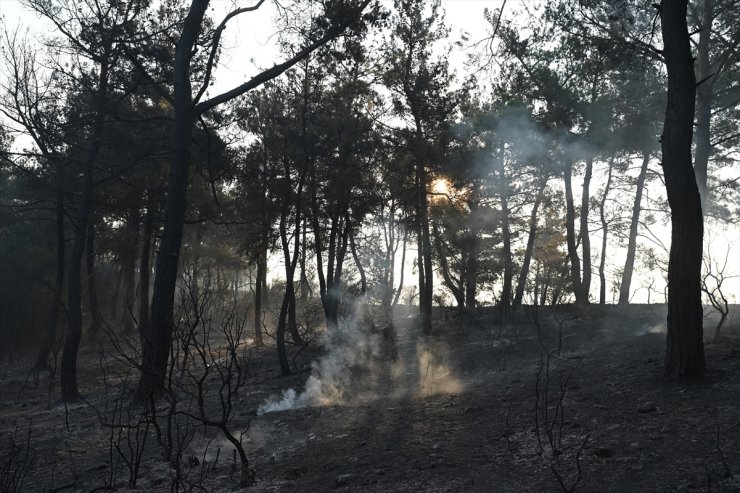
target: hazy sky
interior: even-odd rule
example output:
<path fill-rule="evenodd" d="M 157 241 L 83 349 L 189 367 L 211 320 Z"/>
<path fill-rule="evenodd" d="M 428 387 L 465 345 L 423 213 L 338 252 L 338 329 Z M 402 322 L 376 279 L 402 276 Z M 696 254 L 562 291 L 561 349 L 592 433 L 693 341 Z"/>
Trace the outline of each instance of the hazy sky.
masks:
<path fill-rule="evenodd" d="M 273 2 L 267 2 L 260 10 L 239 16 L 230 22 L 222 43 L 224 50 L 216 76 L 216 81 L 211 90 L 213 95 L 237 85 L 255 74 L 261 69 L 267 68 L 281 60 L 275 36 L 274 18 L 276 14 Z M 441 0 L 445 13 L 445 23 L 450 29 L 451 41 L 459 40 L 461 31 L 468 32 L 471 44 L 486 37 L 490 30 L 490 26 L 483 17 L 484 9 L 500 11 L 504 0 Z M 9 29 L 19 24 L 28 28 L 33 38 L 54 33 L 51 27 L 23 7 L 20 0 L 0 0 L 0 13 Z M 212 16 L 218 23 L 225 13 L 233 9 L 234 5 L 247 5 L 253 2 L 226 0 L 211 0 Z M 731 237 L 719 242 L 723 246 L 716 248 L 724 253 L 728 242 L 734 242 L 733 252 L 739 252 L 740 240 L 737 227 L 731 227 L 723 233 Z M 458 74 L 463 76 L 466 53 L 458 49 L 451 53 L 451 66 Z M 516 12 L 521 9 L 522 0 L 507 0 L 503 18 L 520 20 L 524 18 L 516 18 Z M 730 257 L 731 271 L 736 274 L 740 268 L 740 256 L 733 253 Z M 740 293 L 740 277 L 729 281 L 729 291 L 735 294 Z M 638 293 L 635 300 L 645 302 L 646 293 Z M 380 0 L 388 9 L 393 6 L 393 0 Z M 592 287 L 592 295 L 598 292 L 598 279 Z M 599 244 L 598 232 L 594 232 L 593 245 Z M 660 231 L 659 235 L 670 234 L 665 228 L 655 227 Z M 636 280 L 634 288 L 638 288 L 640 280 Z M 622 253 L 613 249 L 612 254 Z"/>

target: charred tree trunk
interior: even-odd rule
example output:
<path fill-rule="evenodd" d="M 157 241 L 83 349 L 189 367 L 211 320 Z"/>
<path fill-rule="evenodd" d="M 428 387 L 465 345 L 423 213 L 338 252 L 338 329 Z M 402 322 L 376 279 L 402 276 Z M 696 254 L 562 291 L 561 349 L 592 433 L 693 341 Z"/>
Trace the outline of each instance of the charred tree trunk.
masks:
<path fill-rule="evenodd" d="M 563 171 L 565 190 L 566 206 L 566 230 L 568 255 L 570 266 L 570 275 L 577 304 L 585 304 L 586 302 L 583 298 L 583 294 L 580 270 L 580 260 L 577 252 L 575 228 L 575 212 L 572 188 L 572 163 L 569 162 L 564 166 Z"/>
<path fill-rule="evenodd" d="M 65 233 L 64 193 L 59 191 L 57 197 L 56 208 L 55 212 L 56 216 L 55 224 L 56 228 L 56 268 L 54 289 L 52 302 L 49 315 L 49 319 L 45 335 L 41 342 L 34 369 L 46 369 L 49 367 L 48 360 L 49 355 L 56 336 L 59 313 L 62 301 L 65 271 L 65 242 L 66 244 Z"/>
<path fill-rule="evenodd" d="M 134 306 L 136 298 L 136 252 L 138 244 L 138 238 L 140 215 L 138 205 L 128 213 L 126 224 L 126 234 L 123 247 L 124 251 L 122 255 L 122 274 L 123 302 L 120 322 L 122 329 L 126 332 L 133 330 L 134 324 Z"/>
<path fill-rule="evenodd" d="M 502 291 L 500 301 L 500 305 L 505 309 L 509 308 L 511 304 L 511 298 L 513 279 L 513 266 L 511 244 L 511 235 L 508 204 L 508 183 L 506 176 L 504 164 L 505 156 L 505 146 L 503 143 L 499 149 L 499 155 L 496 160 L 499 177 L 498 184 L 501 209 L 502 247 L 503 262 L 504 266 Z"/>
<path fill-rule="evenodd" d="M 580 234 L 582 249 L 582 278 L 581 282 L 582 298 L 584 303 L 588 303 L 591 283 L 591 252 L 589 226 L 588 225 L 590 193 L 590 182 L 592 177 L 593 165 L 593 158 L 589 157 L 586 161 L 586 165 L 583 183 L 581 202 L 580 227 Z"/>
<path fill-rule="evenodd" d="M 540 187 L 536 196 L 530 216 L 529 233 L 521 269 L 518 280 L 515 294 L 513 302 L 513 306 L 519 306 L 522 302 L 525 289 L 531 260 L 534 249 L 537 227 L 537 216 L 539 207 L 542 201 L 548 180 L 546 178 L 541 181 Z"/>
<path fill-rule="evenodd" d="M 475 308 L 477 304 L 477 290 L 479 262 L 478 262 L 480 234 L 477 216 L 479 213 L 479 205 L 477 199 L 473 199 L 469 204 L 472 221 L 468 226 L 470 229 L 468 233 L 469 237 L 469 249 L 467 253 L 465 284 L 465 306 L 468 308 Z M 476 197 L 478 196 L 476 191 Z"/>
<path fill-rule="evenodd" d="M 600 218 L 602 229 L 602 241 L 599 267 L 600 287 L 599 303 L 603 306 L 606 302 L 606 286 L 605 269 L 609 222 L 606 220 L 605 209 L 606 202 L 611 185 L 613 167 L 613 163 L 610 159 L 609 163 L 608 174 L 602 199 L 600 202 Z"/>
<path fill-rule="evenodd" d="M 70 257 L 67 284 L 69 327 L 66 341 L 64 347 L 60 369 L 62 400 L 67 401 L 73 400 L 79 397 L 76 368 L 77 358 L 81 336 L 82 320 L 81 301 L 82 283 L 81 276 L 82 258 L 85 251 L 87 227 L 92 209 L 92 199 L 94 188 L 93 176 L 97 157 L 101 144 L 105 113 L 103 108 L 108 92 L 108 77 L 112 39 L 105 40 L 104 53 L 101 58 L 96 95 L 98 107 L 96 111 L 94 124 L 91 134 L 91 138 L 85 159 L 82 192 L 76 218 L 75 231 L 75 239 Z"/>
<path fill-rule="evenodd" d="M 419 257 L 420 286 L 419 287 L 421 325 L 423 333 L 430 334 L 432 330 L 433 279 L 433 273 L 431 239 L 429 219 L 428 214 L 428 199 L 426 186 L 427 176 L 424 164 L 421 160 L 418 160 L 416 165 L 417 173 L 417 212 L 419 224 L 419 244 L 420 248 Z"/>
<path fill-rule="evenodd" d="M 436 221 L 433 225 L 433 235 L 440 265 L 440 269 L 443 279 L 445 285 L 453 295 L 459 308 L 461 309 L 465 308 L 465 301 L 464 290 L 460 279 L 456 279 L 452 276 L 447 259 L 449 255 L 447 249 L 443 243 Z"/>
<path fill-rule="evenodd" d="M 329 252 L 330 256 L 329 269 L 331 269 L 330 281 L 328 285 L 327 300 L 327 321 L 330 326 L 336 326 L 338 322 L 339 312 L 339 307 L 341 299 L 341 287 L 343 272 L 343 267 L 348 245 L 348 231 L 346 223 L 343 228 L 339 225 L 341 221 L 337 220 L 337 231 L 333 235 L 333 239 L 338 233 L 341 228 L 342 232 L 341 238 L 334 239 L 330 242 L 330 248 Z M 339 240 L 338 247 L 334 244 Z"/>
<path fill-rule="evenodd" d="M 398 303 L 404 286 L 404 268 L 406 261 L 407 244 L 408 236 L 408 230 L 404 230 L 404 236 L 402 242 L 402 251 L 401 264 L 402 268 L 399 277 L 399 285 L 395 292 L 391 306 L 391 316 L 393 311 L 393 310 Z"/>
<path fill-rule="evenodd" d="M 289 247 L 289 241 L 287 235 L 287 206 L 283 206 L 279 227 L 279 231 L 283 252 L 286 271 L 286 284 L 285 291 L 279 314 L 276 331 L 276 342 L 279 362 L 282 376 L 287 376 L 291 374 L 286 347 L 285 332 L 290 299 L 288 291 L 293 289 L 292 274 L 290 271 L 291 261 Z"/>
<path fill-rule="evenodd" d="M 193 51 L 209 1 L 193 1 L 183 24 L 183 30 L 176 47 L 173 71 L 174 83 L 174 117 L 171 140 L 172 147 L 170 172 L 168 182 L 162 237 L 156 263 L 149 332 L 145 335 L 145 343 L 142 349 L 142 369 L 137 391 L 138 400 L 150 402 L 163 394 L 174 325 L 173 319 L 175 294 L 187 201 L 188 176 L 191 157 L 189 151 L 194 125 L 197 115 L 193 105 L 193 98 L 190 74 Z"/>
<path fill-rule="evenodd" d="M 382 309 L 389 321 L 392 321 L 391 305 L 395 280 L 395 267 L 394 263 L 398 240 L 396 236 L 395 225 L 395 203 L 392 198 L 388 208 L 388 216 L 386 220 L 385 215 L 385 207 L 381 205 L 381 215 L 385 247 L 383 269 L 382 274 L 383 290 L 381 300 Z"/>
<path fill-rule="evenodd" d="M 352 227 L 351 219 L 348 211 L 345 215 L 345 220 L 347 225 L 349 242 L 351 253 L 360 277 L 360 282 L 361 296 L 365 296 L 367 289 L 367 283 L 365 271 L 362 265 L 357 249 L 355 241 L 354 230 Z"/>
<path fill-rule="evenodd" d="M 141 343 L 144 344 L 144 337 L 149 331 L 149 298 L 151 267 L 150 265 L 152 241 L 156 211 L 153 199 L 149 198 L 146 212 L 144 220 L 141 253 L 139 268 L 139 332 Z"/>
<path fill-rule="evenodd" d="M 263 297 L 263 281 L 266 277 L 267 263 L 267 232 L 263 231 L 257 263 L 257 273 L 255 283 L 254 321 L 255 345 L 259 347 L 264 347 L 264 342 L 262 333 Z"/>
<path fill-rule="evenodd" d="M 649 151 L 643 151 L 643 159 L 636 186 L 636 192 L 633 207 L 628 241 L 627 254 L 620 287 L 620 294 L 618 303 L 621 305 L 629 303 L 630 297 L 631 282 L 633 274 L 636 251 L 636 244 L 639 225 L 639 219 L 641 208 L 641 200 L 644 188 L 650 156 Z"/>
<path fill-rule="evenodd" d="M 307 275 L 307 252 L 308 248 L 307 237 L 307 221 L 303 220 L 302 233 L 301 251 L 299 265 L 300 272 L 299 275 L 299 296 L 301 302 L 304 306 L 311 293 L 310 284 Z"/>
<path fill-rule="evenodd" d="M 286 199 L 281 211 L 280 228 L 280 235 L 286 271 L 286 288 L 279 316 L 276 332 L 278 356 L 282 375 L 286 376 L 291 374 L 285 343 L 286 324 L 295 344 L 303 344 L 297 329 L 295 321 L 295 297 L 294 276 L 300 254 L 300 234 L 302 219 L 301 213 L 302 197 L 302 192 L 305 181 L 305 171 L 300 175 L 296 196 L 295 228 L 293 234 L 294 238 L 293 253 L 291 257 L 287 226 L 290 201 Z M 290 170 L 286 163 L 285 176 L 290 177 Z"/>
<path fill-rule="evenodd" d="M 95 244 L 95 231 L 94 222 L 91 220 L 88 225 L 86 260 L 88 299 L 91 318 L 91 322 L 87 332 L 90 340 L 95 339 L 102 324 L 102 316 L 100 311 L 97 293 L 96 272 L 95 259 L 96 255 Z"/>
<path fill-rule="evenodd" d="M 712 33 L 712 26 L 714 19 L 714 0 L 702 0 L 703 16 L 697 49 L 698 59 L 698 76 L 699 84 L 696 89 L 696 118 L 694 171 L 701 201 L 702 210 L 706 212 L 706 205 L 708 197 L 707 179 L 708 175 L 708 164 L 712 149 L 710 137 L 712 109 L 712 102 L 714 94 L 713 87 L 716 77 L 713 71 L 710 60 L 710 41 Z"/>
<path fill-rule="evenodd" d="M 118 307 L 120 296 L 121 287 L 123 275 L 123 268 L 121 263 L 117 267 L 117 271 L 114 283 L 114 287 L 112 295 L 110 301 L 110 315 L 112 320 L 116 320 L 118 313 Z"/>
<path fill-rule="evenodd" d="M 668 75 L 667 104 L 664 127 L 661 142 L 666 190 L 671 212 L 672 231 L 668 275 L 668 297 L 667 342 L 664 366 L 665 377 L 690 377 L 703 375 L 705 368 L 703 338 L 701 292 L 701 278 L 703 235 L 703 222 L 700 197 L 693 168 L 691 147 L 692 141 L 696 85 L 693 60 L 687 26 L 687 0 L 662 0 L 659 7 L 664 48 L 663 52 Z"/>

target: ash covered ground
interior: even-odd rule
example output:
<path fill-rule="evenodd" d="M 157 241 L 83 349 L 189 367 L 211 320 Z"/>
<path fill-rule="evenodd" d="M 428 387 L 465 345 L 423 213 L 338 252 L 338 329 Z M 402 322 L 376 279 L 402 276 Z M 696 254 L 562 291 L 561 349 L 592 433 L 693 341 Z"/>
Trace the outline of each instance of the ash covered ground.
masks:
<path fill-rule="evenodd" d="M 289 351 L 296 374 L 281 378 L 274 347 L 252 348 L 245 354 L 248 372 L 228 425 L 240 438 L 255 475 L 251 491 L 561 491 L 574 488 L 579 491 L 740 491 L 740 336 L 737 315 L 728 322 L 719 343 L 705 346 L 709 369 L 705 378 L 687 383 L 662 379 L 665 305 L 632 306 L 523 310 L 503 318 L 492 308 L 469 312 L 438 310 L 435 315 L 435 334 L 423 337 L 413 316 L 398 315 L 394 335 L 349 324 L 319 344 Z M 2 364 L 0 419 L 3 488 L 17 486 L 20 491 L 171 491 L 176 474 L 179 490 L 238 491 L 238 461 L 229 442 L 215 428 L 188 428 L 186 416 L 173 417 L 182 424 L 168 428 L 182 435 L 175 473 L 171 451 L 163 451 L 164 415 L 155 426 L 137 419 L 136 406 L 130 404 L 136 377 L 108 343 L 85 347 L 80 361 L 84 401 L 66 406 L 59 401 L 52 374 L 28 375 L 34 353 L 6 352 Z M 117 411 L 124 426 L 110 426 Z M 131 463 L 139 464 L 132 483 Z M 203 405 L 221 409 L 208 398 Z"/>

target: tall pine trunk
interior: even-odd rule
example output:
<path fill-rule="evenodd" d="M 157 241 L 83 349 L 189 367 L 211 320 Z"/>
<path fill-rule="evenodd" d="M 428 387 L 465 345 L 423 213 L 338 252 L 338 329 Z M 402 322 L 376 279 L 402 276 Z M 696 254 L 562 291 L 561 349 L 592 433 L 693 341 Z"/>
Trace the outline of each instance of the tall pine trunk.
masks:
<path fill-rule="evenodd" d="M 566 230 L 567 248 L 570 267 L 570 275 L 577 304 L 585 304 L 586 302 L 583 298 L 583 294 L 580 270 L 580 261 L 577 250 L 575 228 L 575 212 L 572 188 L 572 162 L 567 162 L 563 169 L 563 173 L 565 189 L 566 207 Z"/>
<path fill-rule="evenodd" d="M 139 266 L 139 333 L 140 339 L 143 345 L 145 335 L 149 330 L 149 298 L 151 267 L 150 262 L 152 241 L 156 209 L 153 200 L 149 197 L 144 221 L 141 250 L 141 254 Z"/>
<path fill-rule="evenodd" d="M 91 133 L 91 138 L 84 163 L 84 170 L 82 191 L 76 218 L 75 231 L 75 237 L 69 263 L 67 291 L 69 320 L 69 326 L 63 352 L 60 370 L 62 400 L 67 401 L 77 399 L 79 395 L 77 383 L 77 358 L 82 330 L 82 317 L 81 304 L 82 282 L 81 275 L 82 259 L 85 248 L 88 221 L 91 215 L 94 186 L 93 176 L 98 153 L 100 148 L 105 114 L 104 107 L 108 92 L 108 84 L 109 60 L 112 40 L 108 39 L 100 65 L 96 98 L 98 106 L 96 110 L 94 126 Z"/>
<path fill-rule="evenodd" d="M 696 146 L 695 150 L 694 169 L 701 202 L 702 210 L 706 212 L 706 205 L 708 197 L 707 179 L 708 173 L 708 164 L 712 148 L 710 137 L 711 128 L 712 102 L 714 94 L 713 86 L 716 79 L 710 60 L 710 44 L 712 32 L 712 26 L 714 19 L 714 0 L 702 0 L 703 14 L 697 49 L 698 70 L 697 72 L 699 83 L 696 90 L 696 128 L 694 137 Z"/>
<path fill-rule="evenodd" d="M 588 303 L 590 290 L 592 270 L 591 255 L 590 236 L 588 223 L 590 194 L 590 184 L 592 176 L 593 166 L 593 158 L 589 157 L 586 161 L 581 200 L 580 229 L 580 234 L 582 250 L 582 265 L 581 296 L 584 303 Z"/>
<path fill-rule="evenodd" d="M 162 237 L 156 263 L 149 332 L 145 336 L 145 343 L 142 350 L 142 368 L 136 396 L 140 401 L 149 402 L 163 393 L 174 326 L 173 314 L 176 286 L 187 204 L 188 175 L 191 157 L 189 150 L 196 114 L 194 107 L 190 77 L 192 49 L 196 42 L 209 1 L 193 1 L 183 24 L 183 30 L 176 47 L 173 71 L 174 85 L 174 118 L 171 141 L 172 150 Z"/>
<path fill-rule="evenodd" d="M 480 229 L 478 219 L 479 212 L 478 191 L 474 190 L 475 198 L 469 202 L 471 220 L 468 226 L 469 230 L 468 232 L 469 238 L 467 256 L 465 264 L 466 269 L 465 282 L 465 306 L 470 309 L 475 308 L 477 304 L 477 292 L 479 268 L 479 262 L 478 258 L 480 245 Z"/>
<path fill-rule="evenodd" d="M 49 314 L 47 329 L 41 342 L 35 365 L 35 369 L 44 369 L 48 368 L 48 357 L 56 337 L 59 314 L 62 302 L 65 271 L 65 245 L 66 241 L 65 234 L 64 194 L 61 190 L 58 192 L 55 210 L 56 244 L 56 268 L 53 298 Z"/>
<path fill-rule="evenodd" d="M 639 175 L 637 180 L 635 197 L 633 206 L 628 240 L 627 253 L 620 288 L 620 294 L 618 303 L 621 305 L 629 303 L 632 277 L 633 275 L 636 252 L 637 235 L 639 226 L 639 220 L 641 209 L 641 199 L 643 194 L 644 188 L 650 156 L 650 152 L 646 150 L 643 153 L 643 159 Z"/>
<path fill-rule="evenodd" d="M 122 278 L 123 300 L 120 322 L 121 326 L 126 333 L 134 329 L 134 305 L 137 297 L 136 288 L 136 252 L 138 245 L 138 239 L 140 215 L 137 203 L 134 209 L 129 211 L 126 223 L 125 238 L 123 244 L 123 253 L 121 257 L 122 263 Z"/>
<path fill-rule="evenodd" d="M 254 321 L 255 345 L 259 347 L 265 346 L 262 333 L 263 301 L 263 279 L 266 278 L 267 262 L 267 233 L 263 231 L 260 246 L 260 250 L 257 262 L 257 273 L 255 283 Z"/>
<path fill-rule="evenodd" d="M 600 204 L 599 210 L 602 229 L 602 241 L 599 268 L 600 286 L 599 303 L 603 306 L 606 302 L 606 281 L 605 272 L 606 254 L 608 242 L 608 230 L 609 224 L 606 219 L 605 210 L 606 201 L 610 190 L 613 170 L 613 163 L 610 159 L 609 164 L 608 173 L 604 191 Z"/>
<path fill-rule="evenodd" d="M 505 157 L 505 145 L 501 144 L 499 150 L 499 155 L 496 160 L 499 178 L 498 183 L 499 195 L 501 208 L 502 250 L 504 268 L 503 277 L 503 283 L 500 304 L 505 309 L 511 305 L 511 298 L 513 278 L 513 266 L 511 244 L 511 237 L 508 202 L 508 184 L 505 173 L 504 161 Z"/>
<path fill-rule="evenodd" d="M 688 0 L 662 0 L 659 7 L 665 59 L 668 76 L 667 103 L 663 133 L 661 140 L 666 191 L 671 211 L 672 230 L 668 274 L 668 297 L 667 344 L 664 365 L 664 374 L 668 377 L 687 377 L 703 375 L 705 368 L 703 338 L 701 292 L 701 278 L 703 235 L 703 221 L 700 198 L 692 163 L 692 141 L 696 85 L 694 66 L 686 18 Z"/>
<path fill-rule="evenodd" d="M 88 336 L 91 341 L 96 337 L 102 324 L 102 316 L 100 311 L 97 292 L 96 271 L 95 228 L 92 219 L 88 225 L 86 260 L 88 299 L 91 321 L 88 331 Z"/>
<path fill-rule="evenodd" d="M 527 280 L 529 268 L 534 248 L 537 226 L 537 218 L 538 210 L 543 198 L 547 183 L 547 178 L 543 178 L 541 182 L 540 187 L 536 196 L 530 216 L 528 238 L 521 269 L 520 271 L 513 303 L 513 306 L 519 306 L 522 302 Z M 537 304 L 535 295 L 535 305 Z M 537 286 L 537 281 L 534 285 Z"/>
<path fill-rule="evenodd" d="M 419 224 L 419 232 L 420 238 L 419 245 L 420 249 L 419 256 L 420 287 L 419 285 L 421 327 L 424 334 L 430 334 L 432 330 L 433 277 L 432 253 L 430 227 L 428 213 L 428 199 L 426 186 L 427 176 L 424 164 L 419 159 L 416 166 L 417 170 L 417 212 Z"/>

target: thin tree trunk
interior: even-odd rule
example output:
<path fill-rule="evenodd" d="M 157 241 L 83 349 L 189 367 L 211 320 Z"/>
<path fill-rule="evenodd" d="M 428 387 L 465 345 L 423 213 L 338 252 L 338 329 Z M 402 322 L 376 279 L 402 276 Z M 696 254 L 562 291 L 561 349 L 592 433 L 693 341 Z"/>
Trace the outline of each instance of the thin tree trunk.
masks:
<path fill-rule="evenodd" d="M 69 327 L 66 341 L 64 347 L 60 369 L 62 400 L 67 401 L 74 400 L 79 397 L 76 366 L 78 353 L 82 330 L 81 293 L 82 282 L 81 277 L 82 258 L 85 250 L 87 226 L 92 209 L 92 199 L 94 187 L 93 177 L 96 160 L 101 143 L 104 120 L 104 111 L 102 107 L 105 103 L 108 91 L 108 66 L 111 47 L 109 43 L 104 49 L 98 80 L 97 102 L 98 106 L 95 117 L 95 121 L 84 165 L 84 171 L 82 193 L 77 213 L 75 228 L 75 237 L 69 263 L 67 291 L 68 299 Z"/>
<path fill-rule="evenodd" d="M 116 320 L 118 313 L 118 308 L 120 296 L 121 287 L 123 278 L 123 268 L 122 263 L 119 263 L 116 274 L 114 287 L 110 302 L 110 308 L 111 306 L 110 315 L 112 320 Z"/>
<path fill-rule="evenodd" d="M 646 150 L 643 153 L 643 159 L 639 175 L 637 180 L 635 197 L 633 207 L 628 241 L 627 254 L 620 287 L 620 294 L 618 304 L 623 305 L 629 303 L 630 298 L 631 282 L 633 274 L 636 249 L 637 236 L 639 225 L 639 219 L 641 208 L 641 199 L 643 194 L 644 188 L 650 156 L 650 152 Z"/>
<path fill-rule="evenodd" d="M 91 220 L 88 225 L 86 260 L 87 281 L 88 289 L 88 299 L 91 318 L 91 323 L 88 329 L 88 336 L 90 340 L 94 340 L 97 335 L 102 324 L 102 316 L 100 312 L 97 293 L 95 259 L 96 255 L 95 244 L 95 231 L 94 222 Z"/>
<path fill-rule="evenodd" d="M 149 197 L 144 223 L 139 270 L 139 336 L 143 345 L 145 334 L 149 332 L 149 299 L 151 268 L 150 264 L 152 239 L 156 211 L 154 201 Z"/>
<path fill-rule="evenodd" d="M 331 276 L 331 281 L 328 288 L 328 321 L 331 326 L 335 326 L 338 322 L 339 310 L 339 306 L 341 299 L 341 286 L 344 262 L 348 246 L 348 229 L 345 223 L 342 232 L 339 247 L 336 251 L 336 256 L 332 255 L 336 247 L 330 247 L 330 255 L 334 260 L 328 264 L 333 267 L 333 272 Z"/>
<path fill-rule="evenodd" d="M 464 308 L 465 306 L 464 290 L 460 288 L 460 280 L 453 277 L 451 273 L 447 259 L 449 255 L 441 240 L 437 224 L 436 221 L 433 225 L 433 235 L 440 265 L 443 279 L 445 285 L 453 295 L 460 309 Z"/>
<path fill-rule="evenodd" d="M 500 301 L 501 306 L 505 309 L 509 308 L 511 304 L 511 298 L 513 279 L 513 266 L 511 244 L 511 235 L 508 202 L 508 182 L 506 178 L 504 163 L 505 157 L 505 145 L 501 144 L 499 150 L 499 155 L 496 160 L 499 178 L 498 183 L 501 209 L 502 247 L 503 262 L 504 266 L 502 291 Z"/>
<path fill-rule="evenodd" d="M 540 187 L 536 196 L 530 216 L 529 233 L 521 269 L 518 280 L 515 294 L 513 302 L 513 306 L 519 306 L 522 302 L 525 289 L 531 260 L 534 249 L 537 227 L 537 216 L 539 207 L 542 201 L 548 180 L 547 178 L 543 178 L 541 182 Z"/>
<path fill-rule="evenodd" d="M 187 203 L 187 194 L 190 159 L 189 149 L 195 120 L 197 116 L 194 108 L 190 72 L 192 49 L 196 42 L 209 1 L 193 1 L 183 24 L 183 30 L 176 47 L 173 71 L 174 81 L 174 120 L 172 128 L 172 153 L 162 236 L 157 257 L 151 310 L 150 329 L 146 335 L 142 353 L 142 370 L 137 392 L 138 399 L 143 402 L 150 402 L 163 394 L 174 325 L 173 315 L 176 286 Z"/>
<path fill-rule="evenodd" d="M 588 227 L 590 192 L 589 188 L 592 176 L 593 166 L 593 158 L 589 157 L 586 161 L 586 165 L 583 183 L 581 202 L 580 229 L 580 234 L 582 249 L 582 275 L 581 286 L 583 302 L 588 303 L 589 299 L 591 280 L 591 252 L 589 226 Z"/>
<path fill-rule="evenodd" d="M 264 347 L 264 342 L 262 333 L 263 299 L 263 280 L 266 276 L 267 260 L 267 232 L 263 230 L 262 237 L 260 244 L 260 250 L 257 262 L 257 273 L 255 283 L 255 302 L 254 321 L 255 345 L 259 347 Z"/>
<path fill-rule="evenodd" d="M 128 214 L 126 222 L 126 235 L 123 247 L 124 251 L 122 257 L 123 281 L 123 303 L 120 323 L 123 331 L 130 332 L 134 326 L 134 306 L 136 299 L 136 251 L 138 244 L 138 237 L 140 217 L 138 203 Z"/>
<path fill-rule="evenodd" d="M 351 219 L 348 211 L 345 215 L 345 220 L 347 224 L 350 249 L 357 268 L 360 275 L 361 294 L 364 298 L 367 290 L 367 284 L 366 275 L 359 256 L 355 242 L 354 231 L 351 224 Z"/>
<path fill-rule="evenodd" d="M 423 282 L 420 282 L 420 305 L 421 325 L 423 333 L 430 334 L 432 330 L 433 276 L 432 254 L 430 228 L 428 213 L 428 200 L 426 186 L 426 173 L 424 163 L 418 159 L 417 166 L 418 203 L 417 210 L 419 223 L 420 237 L 420 247 L 421 249 L 419 259 L 424 268 L 420 270 L 420 279 L 423 278 Z"/>
<path fill-rule="evenodd" d="M 686 18 L 688 0 L 662 0 L 660 6 L 661 27 L 663 39 L 665 61 L 668 75 L 667 105 L 662 140 L 663 167 L 667 196 L 671 211 L 672 230 L 668 274 L 668 297 L 667 342 L 663 374 L 668 377 L 690 377 L 703 375 L 705 368 L 703 337 L 703 316 L 701 298 L 701 278 L 703 235 L 703 222 L 700 197 L 693 168 L 691 148 L 692 143 L 696 82 Z"/>
<path fill-rule="evenodd" d="M 465 304 L 467 308 L 475 308 L 477 304 L 477 290 L 479 262 L 478 262 L 480 234 L 477 217 L 479 205 L 476 197 L 469 204 L 472 221 L 468 226 L 469 230 L 469 248 L 467 254 L 465 284 Z M 477 189 L 474 193 L 477 195 Z"/>
<path fill-rule="evenodd" d="M 577 251 L 575 229 L 575 213 L 572 188 L 572 163 L 565 163 L 563 171 L 565 189 L 566 205 L 566 231 L 568 255 L 570 266 L 570 275 L 577 304 L 584 304 L 583 294 L 580 271 L 580 261 Z"/>
<path fill-rule="evenodd" d="M 65 226 L 64 203 L 64 194 L 60 191 L 57 196 L 56 211 L 56 272 L 53 296 L 46 333 L 40 344 L 35 366 L 36 369 L 44 369 L 49 368 L 48 359 L 56 334 L 60 308 L 62 303 L 63 290 L 65 271 Z"/>
<path fill-rule="evenodd" d="M 696 91 L 696 128 L 694 137 L 696 142 L 694 169 L 701 202 L 702 210 L 706 212 L 706 205 L 708 197 L 707 181 L 709 160 L 712 150 L 711 139 L 711 125 L 712 103 L 714 93 L 713 88 L 716 77 L 711 66 L 710 55 L 710 43 L 714 18 L 714 0 L 702 0 L 703 15 L 697 50 L 698 69 L 697 73 L 699 82 Z"/>
<path fill-rule="evenodd" d="M 608 174 L 603 195 L 600 204 L 600 218 L 602 229 L 602 241 L 599 267 L 600 287 L 599 303 L 603 306 L 606 302 L 606 286 L 605 269 L 608 233 L 608 223 L 605 214 L 605 206 L 609 191 L 610 191 L 613 168 L 613 163 L 610 159 L 609 163 Z"/>
<path fill-rule="evenodd" d="M 276 332 L 278 356 L 282 375 L 286 376 L 291 374 L 285 343 L 286 323 L 293 339 L 296 344 L 303 344 L 295 324 L 295 299 L 294 276 L 300 254 L 300 234 L 302 218 L 301 214 L 302 194 L 306 173 L 302 172 L 300 178 L 296 194 L 296 204 L 293 254 L 291 259 L 290 247 L 287 232 L 288 209 L 291 205 L 287 199 L 281 211 L 280 228 L 280 236 L 283 249 L 286 272 L 286 288 L 279 316 Z M 285 176 L 290 177 L 290 171 L 286 163 Z"/>
<path fill-rule="evenodd" d="M 402 246 L 401 271 L 399 277 L 399 285 L 395 293 L 391 307 L 391 315 L 394 308 L 398 303 L 404 286 L 404 270 L 406 258 L 407 246 L 408 232 L 409 231 L 405 230 Z"/>
<path fill-rule="evenodd" d="M 288 290 L 292 288 L 292 273 L 290 270 L 292 264 L 290 256 L 289 245 L 289 241 L 287 235 L 287 206 L 285 204 L 282 209 L 279 230 L 286 271 L 286 287 L 278 319 L 276 331 L 276 341 L 279 363 L 282 376 L 287 376 L 291 374 L 290 366 L 287 355 L 285 336 L 286 321 L 288 315 L 289 303 L 289 297 Z"/>

